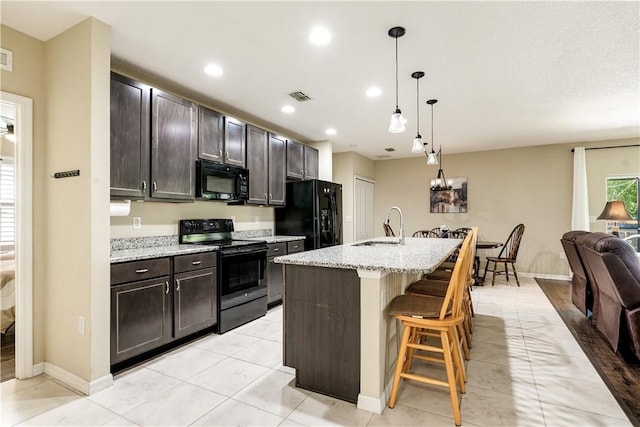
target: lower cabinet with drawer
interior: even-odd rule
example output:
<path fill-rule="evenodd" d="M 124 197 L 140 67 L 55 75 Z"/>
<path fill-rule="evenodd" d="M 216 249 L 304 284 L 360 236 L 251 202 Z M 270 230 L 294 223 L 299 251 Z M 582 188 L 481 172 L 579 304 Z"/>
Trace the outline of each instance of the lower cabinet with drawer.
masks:
<path fill-rule="evenodd" d="M 217 281 L 216 274 L 217 252 L 205 252 L 201 253 L 112 264 L 111 269 L 111 366 L 115 365 L 168 344 L 174 341 L 215 325 L 217 317 Z"/>
<path fill-rule="evenodd" d="M 137 261 L 111 265 L 111 365 L 115 364 L 168 343 L 172 340 L 171 281 L 171 267 L 170 258 L 162 258 L 143 261 Z"/>
<path fill-rule="evenodd" d="M 282 300 L 283 270 L 281 264 L 276 264 L 273 259 L 278 256 L 304 251 L 304 240 L 297 240 L 286 242 L 268 244 L 267 261 L 267 272 L 266 276 L 268 297 L 267 301 L 270 307 L 279 304 Z"/>

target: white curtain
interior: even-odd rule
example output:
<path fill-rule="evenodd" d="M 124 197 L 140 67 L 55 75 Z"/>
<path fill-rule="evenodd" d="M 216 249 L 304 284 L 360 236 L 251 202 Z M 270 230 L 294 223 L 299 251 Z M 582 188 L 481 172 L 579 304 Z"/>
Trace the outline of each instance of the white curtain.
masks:
<path fill-rule="evenodd" d="M 588 205 L 588 192 L 587 183 L 586 164 L 585 147 L 575 147 L 574 152 L 573 183 L 572 218 L 571 225 L 571 230 L 579 230 L 590 231 L 590 227 Z"/>

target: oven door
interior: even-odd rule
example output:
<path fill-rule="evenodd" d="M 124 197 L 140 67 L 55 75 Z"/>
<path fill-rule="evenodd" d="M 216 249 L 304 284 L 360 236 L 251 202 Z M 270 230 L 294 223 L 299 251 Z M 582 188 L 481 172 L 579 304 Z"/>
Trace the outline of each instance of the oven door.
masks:
<path fill-rule="evenodd" d="M 265 278 L 266 263 L 266 256 L 267 252 L 266 248 L 242 248 L 222 249 L 220 252 L 219 275 L 220 303 L 220 309 L 224 310 L 267 296 L 267 286 Z"/>

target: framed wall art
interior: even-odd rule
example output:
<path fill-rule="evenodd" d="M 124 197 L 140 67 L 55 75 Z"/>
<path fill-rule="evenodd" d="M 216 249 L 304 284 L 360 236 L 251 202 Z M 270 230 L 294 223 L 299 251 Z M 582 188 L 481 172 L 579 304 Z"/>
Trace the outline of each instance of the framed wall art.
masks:
<path fill-rule="evenodd" d="M 468 201 L 467 198 L 467 177 L 456 177 L 447 180 L 448 188 L 443 188 L 431 187 L 430 192 L 430 213 L 466 213 Z"/>

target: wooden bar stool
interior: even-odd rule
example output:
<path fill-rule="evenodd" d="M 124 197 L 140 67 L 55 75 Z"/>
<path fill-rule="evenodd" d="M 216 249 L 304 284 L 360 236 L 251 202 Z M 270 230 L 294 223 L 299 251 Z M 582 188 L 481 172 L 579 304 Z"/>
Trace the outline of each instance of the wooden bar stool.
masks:
<path fill-rule="evenodd" d="M 470 234 L 464 241 L 454 268 L 450 282 L 444 297 L 422 296 L 406 294 L 397 297 L 390 303 L 389 312 L 403 324 L 403 331 L 389 403 L 390 408 L 395 407 L 400 380 L 402 378 L 445 387 L 449 389 L 455 424 L 461 426 L 461 419 L 458 396 L 458 386 L 462 394 L 466 392 L 465 382 L 466 376 L 458 332 L 458 326 L 463 322 L 462 297 L 466 279 L 472 237 Z M 446 372 L 447 382 L 410 371 L 413 359 L 418 359 L 443 364 Z M 425 337 L 435 337 L 440 339 L 440 346 L 423 343 Z"/>

